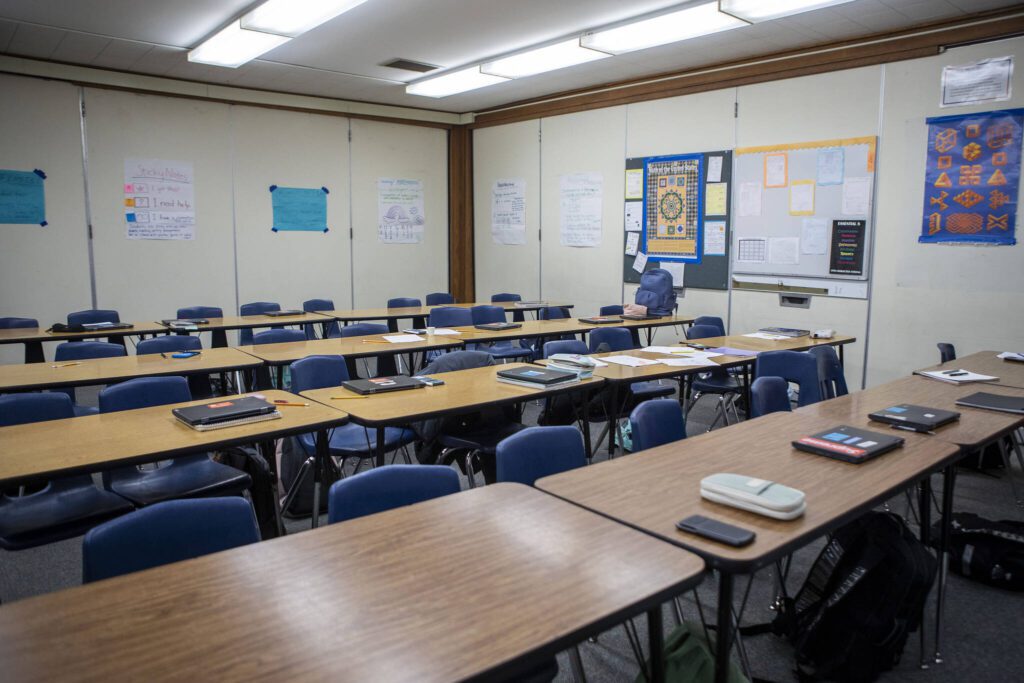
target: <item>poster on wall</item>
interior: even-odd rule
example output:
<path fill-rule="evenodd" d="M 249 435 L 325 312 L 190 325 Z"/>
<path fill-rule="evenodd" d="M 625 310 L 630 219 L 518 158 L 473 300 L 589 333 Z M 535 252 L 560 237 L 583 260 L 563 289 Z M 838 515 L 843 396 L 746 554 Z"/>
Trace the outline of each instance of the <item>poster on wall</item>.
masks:
<path fill-rule="evenodd" d="M 44 182 L 46 175 L 39 168 L 32 171 L 0 170 L 0 224 L 35 224 L 46 227 Z"/>
<path fill-rule="evenodd" d="M 560 242 L 561 246 L 580 247 L 600 247 L 602 237 L 603 177 L 601 173 L 588 172 L 564 175 L 560 176 Z"/>
<path fill-rule="evenodd" d="M 1015 229 L 1024 108 L 927 119 L 928 134 L 922 231 L 919 243 L 964 243 L 1006 245 L 1015 245 Z"/>
<path fill-rule="evenodd" d="M 493 241 L 498 244 L 509 245 L 520 245 L 526 243 L 526 220 L 525 203 L 526 181 L 522 179 L 500 179 L 493 182 L 491 197 L 491 232 Z"/>
<path fill-rule="evenodd" d="M 196 217 L 194 191 L 194 172 L 192 162 L 142 158 L 129 158 L 125 160 L 124 203 L 128 239 L 179 240 L 194 240 Z"/>
<path fill-rule="evenodd" d="M 712 189 L 703 195 L 701 189 L 703 154 L 689 154 L 647 158 L 644 163 L 645 179 L 644 210 L 645 221 L 643 233 L 642 247 L 648 255 L 661 261 L 671 260 L 699 264 L 702 259 L 702 233 L 703 202 L 707 198 L 713 199 L 715 215 L 725 215 L 728 203 L 726 183 L 709 184 L 705 187 Z"/>
<path fill-rule="evenodd" d="M 944 107 L 968 105 L 1009 100 L 1011 96 L 1011 89 L 1013 69 L 1013 56 L 1007 56 L 998 58 L 981 60 L 972 64 L 944 66 L 942 73 L 940 106 Z"/>
<path fill-rule="evenodd" d="M 864 275 L 864 262 L 866 231 L 866 220 L 833 220 L 832 226 L 829 274 L 853 275 Z"/>
<path fill-rule="evenodd" d="M 417 179 L 378 178 L 378 237 L 380 242 L 391 243 L 417 244 L 423 242 L 425 225 L 424 200 L 422 181 Z"/>
<path fill-rule="evenodd" d="M 272 199 L 273 223 L 272 231 L 305 231 L 328 232 L 327 219 L 327 196 L 329 192 L 326 187 L 316 188 L 296 188 L 271 185 L 269 189 Z"/>

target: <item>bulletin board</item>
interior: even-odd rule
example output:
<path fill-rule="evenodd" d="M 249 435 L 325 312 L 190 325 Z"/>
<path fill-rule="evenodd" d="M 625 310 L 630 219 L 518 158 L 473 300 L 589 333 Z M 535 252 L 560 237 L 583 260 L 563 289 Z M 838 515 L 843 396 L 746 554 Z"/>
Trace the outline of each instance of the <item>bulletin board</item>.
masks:
<path fill-rule="evenodd" d="M 867 280 L 869 271 L 871 224 L 877 137 L 862 137 L 736 149 L 732 253 L 734 274 L 792 276 L 827 279 Z"/>
<path fill-rule="evenodd" d="M 654 268 L 665 268 L 673 272 L 675 288 L 728 289 L 731 223 L 730 208 L 730 192 L 732 184 L 732 151 L 716 151 L 706 153 L 627 158 L 626 165 L 623 248 L 624 252 L 623 270 L 625 283 L 640 283 L 641 271 L 637 265 L 639 258 L 645 272 Z"/>

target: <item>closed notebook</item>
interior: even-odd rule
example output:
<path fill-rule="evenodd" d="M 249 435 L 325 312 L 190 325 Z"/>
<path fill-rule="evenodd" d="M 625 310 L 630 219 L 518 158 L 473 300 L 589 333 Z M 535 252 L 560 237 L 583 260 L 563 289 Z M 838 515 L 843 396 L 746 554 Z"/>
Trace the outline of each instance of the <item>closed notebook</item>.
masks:
<path fill-rule="evenodd" d="M 983 392 L 978 392 L 962 398 L 955 401 L 957 405 L 991 410 L 1016 414 L 1024 414 L 1024 397 L 995 394 Z"/>
<path fill-rule="evenodd" d="M 269 317 L 283 317 L 290 316 L 305 315 L 305 311 L 294 309 L 287 310 L 275 311 L 267 312 L 265 315 Z"/>
<path fill-rule="evenodd" d="M 819 433 L 803 437 L 792 442 L 793 446 L 799 450 L 852 463 L 861 463 L 900 447 L 905 443 L 903 438 L 842 425 Z"/>
<path fill-rule="evenodd" d="M 960 413 L 910 404 L 899 404 L 869 414 L 868 417 L 872 420 L 892 425 L 899 428 L 922 432 L 930 432 L 937 428 L 960 419 Z"/>
<path fill-rule="evenodd" d="M 522 323 L 506 322 L 494 322 L 492 323 L 484 323 L 473 325 L 477 329 L 492 331 L 500 331 L 504 330 L 517 329 L 522 327 Z"/>

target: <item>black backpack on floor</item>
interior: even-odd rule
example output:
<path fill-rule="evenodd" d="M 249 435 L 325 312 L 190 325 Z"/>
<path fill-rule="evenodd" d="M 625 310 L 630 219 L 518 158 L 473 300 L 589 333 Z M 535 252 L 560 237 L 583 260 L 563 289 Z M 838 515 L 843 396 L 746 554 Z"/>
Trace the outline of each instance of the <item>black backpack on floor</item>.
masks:
<path fill-rule="evenodd" d="M 911 532 L 899 517 L 891 513 L 871 512 L 837 530 L 812 567 L 804 584 L 795 597 L 786 630 L 796 650 L 798 676 L 803 680 L 833 680 L 853 683 L 875 680 L 881 672 L 891 669 L 898 663 L 909 633 L 920 627 L 921 612 L 936 573 L 937 561 Z"/>
<path fill-rule="evenodd" d="M 971 513 L 960 512 L 953 515 L 949 545 L 950 557 L 949 569 L 965 577 L 990 585 L 1014 591 L 1024 591 L 1024 522 L 1007 520 L 992 521 Z M 938 546 L 941 527 L 941 520 L 933 528 L 932 537 L 934 545 Z"/>

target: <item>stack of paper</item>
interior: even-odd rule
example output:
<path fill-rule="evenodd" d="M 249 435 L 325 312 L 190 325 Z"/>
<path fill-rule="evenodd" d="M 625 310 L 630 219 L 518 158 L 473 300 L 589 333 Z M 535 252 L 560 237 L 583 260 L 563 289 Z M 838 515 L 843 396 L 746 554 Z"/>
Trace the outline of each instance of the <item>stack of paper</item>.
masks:
<path fill-rule="evenodd" d="M 436 336 L 459 335 L 462 333 L 458 330 L 447 328 L 436 328 L 432 334 Z"/>
<path fill-rule="evenodd" d="M 408 343 L 426 341 L 423 337 L 413 334 L 395 334 L 391 335 L 384 335 L 382 338 L 391 343 Z"/>
<path fill-rule="evenodd" d="M 997 357 L 1004 360 L 1024 362 L 1024 352 L 1004 352 L 997 355 Z"/>
<path fill-rule="evenodd" d="M 998 381 L 999 377 L 985 375 L 960 369 L 955 370 L 935 371 L 917 371 L 913 373 L 929 378 L 955 384 L 960 384 L 976 382 L 985 382 Z"/>
<path fill-rule="evenodd" d="M 632 356 L 620 355 L 615 356 L 607 356 L 602 359 L 608 363 L 612 363 L 632 367 L 639 367 L 658 364 L 658 361 Z"/>
<path fill-rule="evenodd" d="M 742 335 L 742 336 L 767 340 L 782 340 L 789 339 L 789 337 L 782 335 L 771 334 L 762 332 L 755 332 Z"/>
<path fill-rule="evenodd" d="M 694 358 L 680 357 L 678 358 L 668 358 L 658 360 L 661 364 L 673 367 L 699 367 L 712 365 L 716 365 L 715 363 L 703 358 Z"/>

